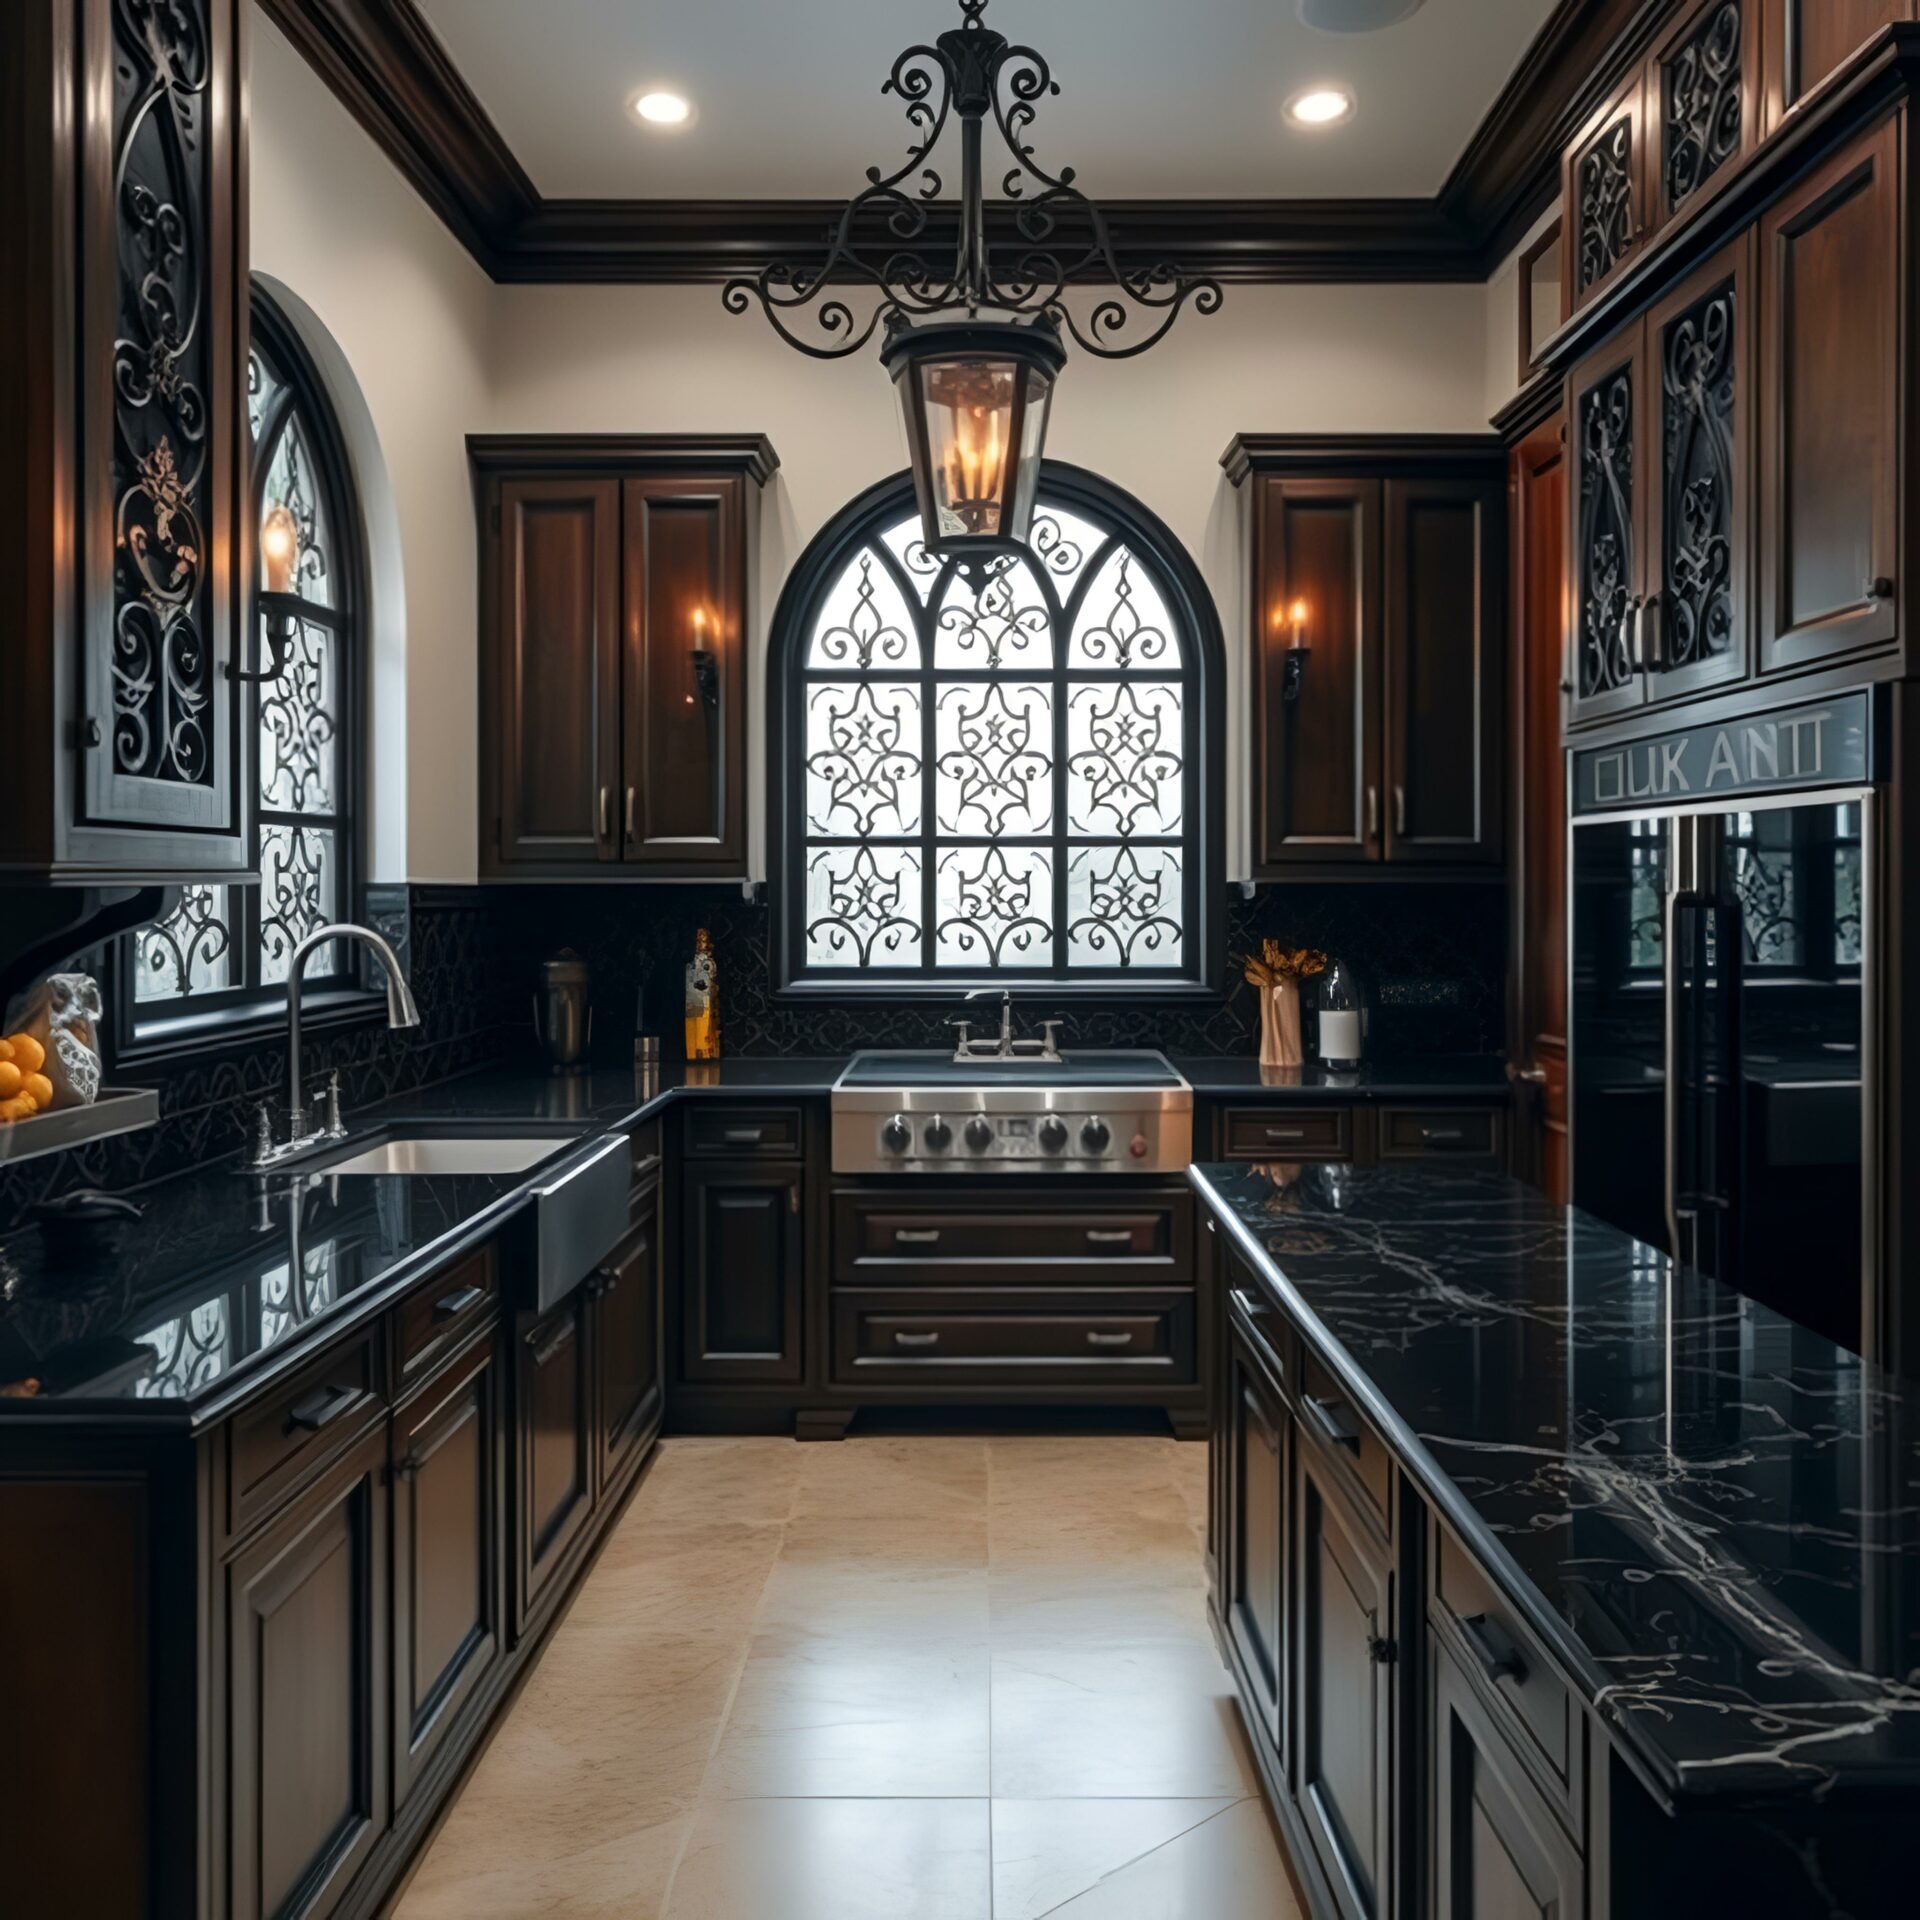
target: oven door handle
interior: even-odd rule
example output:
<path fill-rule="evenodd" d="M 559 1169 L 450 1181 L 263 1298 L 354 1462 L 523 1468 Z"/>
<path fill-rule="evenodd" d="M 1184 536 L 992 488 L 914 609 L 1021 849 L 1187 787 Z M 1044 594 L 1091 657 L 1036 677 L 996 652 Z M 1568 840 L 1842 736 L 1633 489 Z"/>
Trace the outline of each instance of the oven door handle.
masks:
<path fill-rule="evenodd" d="M 1680 1061 L 1681 1031 L 1681 993 L 1679 935 L 1682 912 L 1710 905 L 1707 896 L 1696 891 L 1678 890 L 1667 895 L 1663 952 L 1663 1180 L 1664 1213 L 1672 1259 L 1677 1264 L 1681 1261 L 1679 1134 L 1681 1111 Z"/>

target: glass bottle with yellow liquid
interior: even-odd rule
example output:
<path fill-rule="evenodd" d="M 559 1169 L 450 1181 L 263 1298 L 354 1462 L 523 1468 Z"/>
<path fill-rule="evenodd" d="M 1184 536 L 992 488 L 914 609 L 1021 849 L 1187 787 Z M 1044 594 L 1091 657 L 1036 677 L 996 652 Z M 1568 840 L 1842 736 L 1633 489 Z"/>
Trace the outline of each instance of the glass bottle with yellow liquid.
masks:
<path fill-rule="evenodd" d="M 686 968 L 684 1012 L 685 1057 L 688 1062 L 717 1061 L 721 1056 L 721 1047 L 717 963 L 709 930 L 697 930 L 694 956 Z"/>

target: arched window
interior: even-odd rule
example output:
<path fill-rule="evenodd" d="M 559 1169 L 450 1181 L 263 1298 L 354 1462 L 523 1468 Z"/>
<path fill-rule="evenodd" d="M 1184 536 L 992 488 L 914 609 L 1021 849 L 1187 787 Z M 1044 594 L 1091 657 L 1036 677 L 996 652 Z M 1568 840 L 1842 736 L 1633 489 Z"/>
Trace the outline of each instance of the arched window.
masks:
<path fill-rule="evenodd" d="M 1078 992 L 1191 993 L 1218 983 L 1221 888 L 1221 641 L 1211 597 L 1179 542 L 1139 503 L 1089 474 L 1048 462 L 1029 550 L 970 569 L 928 553 L 905 475 L 870 490 L 817 538 L 794 570 L 775 618 L 770 691 L 778 972 L 786 987 L 802 992 L 947 993 L 966 986 L 1048 982 Z"/>
<path fill-rule="evenodd" d="M 311 928 L 353 913 L 356 899 L 361 651 L 359 522 L 340 433 L 308 352 L 267 295 L 255 288 L 246 399 L 252 444 L 255 665 L 272 676 L 250 690 L 257 786 L 254 853 L 259 885 L 188 885 L 173 914 L 132 935 L 121 1033 L 136 1039 L 213 1014 L 237 1018 L 267 1006 L 278 1012 L 293 950 Z M 357 990 L 356 957 L 335 947 L 314 954 L 306 970 L 315 985 Z"/>

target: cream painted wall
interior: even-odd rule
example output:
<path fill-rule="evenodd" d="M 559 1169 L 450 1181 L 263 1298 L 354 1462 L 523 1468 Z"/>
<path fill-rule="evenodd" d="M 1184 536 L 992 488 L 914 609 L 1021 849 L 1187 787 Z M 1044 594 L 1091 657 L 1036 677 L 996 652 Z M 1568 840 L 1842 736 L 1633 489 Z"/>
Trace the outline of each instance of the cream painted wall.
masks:
<path fill-rule="evenodd" d="M 251 254 L 255 271 L 296 298 L 294 314 L 335 394 L 370 524 L 373 670 L 369 849 L 373 879 L 463 880 L 475 873 L 476 585 L 475 532 L 463 437 L 487 424 L 491 283 L 272 25 L 255 10 L 251 38 Z"/>
<path fill-rule="evenodd" d="M 1484 408 L 1489 419 L 1519 392 L 1520 294 L 1518 280 L 1520 256 L 1532 245 L 1558 215 L 1558 204 L 1543 214 L 1499 268 L 1485 290 L 1486 395 Z"/>

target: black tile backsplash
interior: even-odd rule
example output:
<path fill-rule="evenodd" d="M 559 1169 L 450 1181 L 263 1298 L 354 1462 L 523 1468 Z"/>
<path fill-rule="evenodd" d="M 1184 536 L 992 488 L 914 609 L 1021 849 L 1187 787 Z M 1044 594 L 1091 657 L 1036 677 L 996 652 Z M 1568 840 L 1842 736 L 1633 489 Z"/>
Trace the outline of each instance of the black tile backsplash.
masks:
<path fill-rule="evenodd" d="M 680 1053 L 681 974 L 699 926 L 712 930 L 720 963 L 724 1046 L 735 1057 L 835 1054 L 863 1046 L 943 1046 L 956 1005 L 822 1007 L 777 1004 L 769 970 L 770 910 L 729 885 L 656 887 L 384 887 L 371 890 L 366 913 L 403 954 L 423 1017 L 419 1031 L 393 1035 L 379 1018 L 311 1036 L 306 1055 L 315 1076 L 340 1068 L 349 1111 L 492 1061 L 523 1061 L 533 1049 L 530 1013 L 540 960 L 569 945 L 592 969 L 596 1056 L 628 1060 L 640 998 L 670 1060 Z M 1385 883 L 1350 885 L 1304 882 L 1263 888 L 1252 902 L 1231 897 L 1228 948 L 1237 957 L 1270 935 L 1292 946 L 1317 946 L 1355 963 L 1373 992 L 1375 1057 L 1490 1052 L 1504 1044 L 1505 892 L 1498 884 Z M 162 1117 L 155 1129 L 0 1170 L 0 1234 L 19 1224 L 29 1204 L 86 1185 L 120 1190 L 204 1163 L 244 1145 L 247 1109 L 262 1097 L 284 1110 L 285 1033 L 146 1068 L 109 1068 L 113 1083 L 158 1085 Z M 1067 1037 L 1084 1046 L 1155 1046 L 1183 1054 L 1237 1055 L 1255 1047 L 1256 1000 L 1236 975 L 1224 1000 L 1185 1008 L 1115 1006 L 1074 1011 Z"/>

